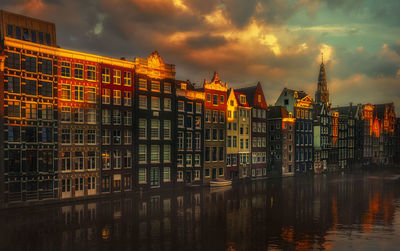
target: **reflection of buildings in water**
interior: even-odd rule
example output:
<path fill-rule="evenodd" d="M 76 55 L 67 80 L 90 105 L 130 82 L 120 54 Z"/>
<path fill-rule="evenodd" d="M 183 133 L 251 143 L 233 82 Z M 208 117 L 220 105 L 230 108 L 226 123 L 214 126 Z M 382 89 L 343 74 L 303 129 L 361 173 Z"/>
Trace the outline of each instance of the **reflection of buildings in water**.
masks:
<path fill-rule="evenodd" d="M 81 250 L 93 245 L 113 248 L 122 246 L 129 250 L 222 250 L 292 249 L 290 250 L 329 249 L 332 243 L 326 240 L 333 240 L 326 235 L 355 230 L 380 231 L 379 225 L 385 226 L 384 231 L 394 231 L 392 226 L 395 210 L 395 199 L 400 197 L 400 192 L 395 192 L 398 186 L 377 178 L 369 181 L 355 178 L 344 178 L 339 175 L 331 176 L 288 178 L 281 180 L 268 180 L 242 184 L 227 191 L 210 193 L 207 189 L 198 189 L 166 192 L 161 194 L 145 193 L 141 195 L 134 194 L 128 198 L 105 198 L 87 203 L 68 204 L 34 212 L 12 219 L 1 217 L 0 226 L 12 226 L 11 230 L 24 228 L 24 236 L 33 236 L 36 241 L 30 245 L 43 245 L 53 250 Z M 16 240 L 19 236 L 13 231 L 3 230 L 0 241 L 5 239 Z M 43 234 L 48 235 L 42 239 Z"/>

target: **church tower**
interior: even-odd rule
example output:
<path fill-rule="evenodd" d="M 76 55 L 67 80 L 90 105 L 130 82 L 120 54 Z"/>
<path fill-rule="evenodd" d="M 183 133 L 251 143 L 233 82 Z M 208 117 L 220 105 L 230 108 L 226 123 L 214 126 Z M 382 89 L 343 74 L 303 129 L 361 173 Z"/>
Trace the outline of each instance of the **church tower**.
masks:
<path fill-rule="evenodd" d="M 326 74 L 325 66 L 323 62 L 323 56 L 322 58 L 322 62 L 321 62 L 319 74 L 318 79 L 318 83 L 317 90 L 315 96 L 315 100 L 317 104 L 323 104 L 321 103 L 329 104 L 329 93 L 327 85 Z"/>

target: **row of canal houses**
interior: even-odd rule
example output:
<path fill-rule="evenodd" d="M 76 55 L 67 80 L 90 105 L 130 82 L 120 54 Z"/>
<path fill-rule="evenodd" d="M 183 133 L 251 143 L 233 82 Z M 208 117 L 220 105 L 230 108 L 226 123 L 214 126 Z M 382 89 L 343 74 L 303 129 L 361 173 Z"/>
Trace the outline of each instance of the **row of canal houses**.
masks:
<path fill-rule="evenodd" d="M 395 116 L 393 103 L 377 105 L 352 105 L 345 107 L 334 107 L 330 104 L 324 63 L 321 64 L 315 101 L 304 91 L 284 88 L 275 105 L 268 106 L 260 83 L 245 88 L 233 89 L 215 73 L 210 80 L 197 84 L 175 79 L 175 66 L 164 62 L 156 51 L 147 58 L 117 59 L 63 49 L 57 46 L 54 24 L 1 10 L 0 101 L 0 170 L 0 203 L 6 206 L 13 203 L 57 199 L 68 199 L 161 188 L 168 188 L 201 185 L 218 178 L 236 180 L 264 178 L 274 176 L 292 176 L 296 173 L 320 172 L 357 167 L 361 165 L 393 163 L 396 151 L 395 136 Z"/>

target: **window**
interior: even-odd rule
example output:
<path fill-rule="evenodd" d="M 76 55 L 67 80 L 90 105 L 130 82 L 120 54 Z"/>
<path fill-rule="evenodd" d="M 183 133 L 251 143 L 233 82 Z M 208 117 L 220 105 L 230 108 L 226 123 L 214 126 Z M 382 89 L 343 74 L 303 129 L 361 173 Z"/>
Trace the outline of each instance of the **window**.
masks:
<path fill-rule="evenodd" d="M 217 147 L 212 147 L 212 161 L 217 161 Z"/>
<path fill-rule="evenodd" d="M 160 92 L 160 82 L 158 81 L 151 81 L 151 91 L 156 92 Z"/>
<path fill-rule="evenodd" d="M 108 68 L 103 68 L 102 71 L 102 83 L 106 83 L 106 84 L 110 83 L 110 69 Z"/>
<path fill-rule="evenodd" d="M 201 121 L 201 117 L 197 116 L 196 118 L 195 116 L 195 128 L 197 129 L 201 129 L 201 123 L 202 125 Z"/>
<path fill-rule="evenodd" d="M 192 154 L 186 154 L 186 167 L 191 167 L 192 165 Z"/>
<path fill-rule="evenodd" d="M 177 107 L 179 112 L 184 112 L 185 111 L 184 108 L 184 101 L 178 101 L 178 103 Z"/>
<path fill-rule="evenodd" d="M 214 94 L 213 97 L 213 105 L 217 106 L 218 104 L 218 95 Z"/>
<path fill-rule="evenodd" d="M 92 81 L 96 81 L 96 66 L 88 65 L 86 66 L 87 74 L 87 80 Z"/>
<path fill-rule="evenodd" d="M 196 103 L 196 112 L 197 114 L 201 114 L 202 112 L 202 104 L 200 103 Z"/>
<path fill-rule="evenodd" d="M 121 105 L 121 91 L 119 90 L 113 90 L 113 104 L 116 105 Z"/>
<path fill-rule="evenodd" d="M 210 161 L 210 147 L 206 147 L 205 150 L 205 161 L 208 161 L 206 162 Z M 207 174 L 206 176 L 208 176 Z"/>
<path fill-rule="evenodd" d="M 222 140 L 220 141 L 224 140 L 224 133 L 225 135 L 224 129 L 219 129 L 219 140 Z"/>
<path fill-rule="evenodd" d="M 124 144 L 127 145 L 132 144 L 132 131 L 130 130 L 125 130 L 124 133 Z"/>
<path fill-rule="evenodd" d="M 62 129 L 62 143 L 65 144 L 70 144 L 71 142 L 71 133 L 70 129 Z"/>
<path fill-rule="evenodd" d="M 211 111 L 210 110 L 206 110 L 205 115 L 205 121 L 210 123 L 211 121 Z"/>
<path fill-rule="evenodd" d="M 74 135 L 74 143 L 76 144 L 78 144 L 82 145 L 83 144 L 84 132 L 82 129 L 77 129 L 79 130 L 75 130 Z"/>
<path fill-rule="evenodd" d="M 138 87 L 140 91 L 141 90 L 147 91 L 147 80 L 145 79 L 139 79 Z"/>
<path fill-rule="evenodd" d="M 125 71 L 124 74 L 124 85 L 127 86 L 131 86 L 132 80 L 132 73 L 127 71 Z"/>
<path fill-rule="evenodd" d="M 20 70 L 20 54 L 16 53 L 7 52 L 7 65 L 9 68 L 16 69 Z"/>
<path fill-rule="evenodd" d="M 96 144 L 96 130 L 88 130 L 87 133 L 87 143 L 90 144 Z"/>
<path fill-rule="evenodd" d="M 131 106 L 132 104 L 132 93 L 129 91 L 125 91 L 124 94 L 124 106 Z"/>
<path fill-rule="evenodd" d="M 20 140 L 20 127 L 18 126 L 8 126 L 8 131 L 7 129 L 8 134 L 8 138 L 7 136 L 8 142 L 19 142 Z"/>
<path fill-rule="evenodd" d="M 178 150 L 183 150 L 184 148 L 184 136 L 183 132 L 179 131 L 178 134 Z"/>
<path fill-rule="evenodd" d="M 108 176 L 103 176 L 101 179 L 101 188 L 102 192 L 109 192 L 110 190 L 110 177 Z"/>
<path fill-rule="evenodd" d="M 201 133 L 197 132 L 195 134 L 195 149 L 197 150 L 201 150 Z"/>
<path fill-rule="evenodd" d="M 88 177 L 87 179 L 88 185 L 88 189 L 91 190 L 95 189 L 96 187 L 96 177 Z"/>
<path fill-rule="evenodd" d="M 64 61 L 62 62 L 61 63 L 61 76 L 63 77 L 70 78 L 71 76 L 71 63 L 69 62 Z"/>
<path fill-rule="evenodd" d="M 76 79 L 80 79 L 81 81 L 84 77 L 84 66 L 81 64 L 74 64 L 74 78 Z"/>
<path fill-rule="evenodd" d="M 121 110 L 115 109 L 113 111 L 113 121 L 112 121 L 114 125 L 120 125 L 122 120 L 121 115 Z"/>
<path fill-rule="evenodd" d="M 212 129 L 212 139 L 213 141 L 217 141 L 218 139 L 218 130 L 216 129 Z"/>
<path fill-rule="evenodd" d="M 220 103 L 223 104 L 224 104 L 224 99 L 225 99 L 223 95 L 221 95 L 220 98 Z"/>
<path fill-rule="evenodd" d="M 172 93 L 171 84 L 172 83 L 164 82 L 164 93 Z"/>
<path fill-rule="evenodd" d="M 124 111 L 124 117 L 123 115 L 124 121 L 124 125 L 128 126 L 132 125 L 132 111 Z"/>
<path fill-rule="evenodd" d="M 87 101 L 90 103 L 96 103 L 96 88 L 94 87 L 87 87 Z"/>
<path fill-rule="evenodd" d="M 153 120 L 155 119 L 151 120 L 151 139 L 160 139 L 160 120 Z"/>
<path fill-rule="evenodd" d="M 51 82 L 43 81 L 41 81 L 40 84 L 40 95 L 44 97 L 52 97 L 53 95 L 53 86 Z"/>
<path fill-rule="evenodd" d="M 139 119 L 139 139 L 147 139 L 147 120 L 145 119 Z"/>
<path fill-rule="evenodd" d="M 70 171 L 71 169 L 71 156 L 70 152 L 62 152 L 61 155 L 61 170 L 64 171 Z"/>
<path fill-rule="evenodd" d="M 187 116 L 185 121 L 186 123 L 186 128 L 191 129 L 192 129 L 193 125 L 193 117 L 191 116 Z"/>
<path fill-rule="evenodd" d="M 26 84 L 25 82 L 24 90 L 23 88 L 25 94 L 35 96 L 37 95 L 37 80 L 34 80 L 26 79 Z"/>
<path fill-rule="evenodd" d="M 41 63 L 42 73 L 45 75 L 53 75 L 53 68 L 52 63 L 53 63 L 51 59 L 43 59 L 42 57 L 41 61 L 42 65 Z"/>
<path fill-rule="evenodd" d="M 145 168 L 139 168 L 138 180 L 139 184 L 143 184 L 147 183 L 147 179 L 146 170 Z"/>
<path fill-rule="evenodd" d="M 102 157 L 102 169 L 110 169 L 111 167 L 111 152 L 109 150 L 105 150 L 104 152 L 103 150 Z"/>
<path fill-rule="evenodd" d="M 147 145 L 139 145 L 138 150 L 138 160 L 139 164 L 145 164 L 147 161 Z"/>
<path fill-rule="evenodd" d="M 177 180 L 178 182 L 182 182 L 183 180 L 183 171 L 178 171 L 177 174 Z"/>
<path fill-rule="evenodd" d="M 106 129 L 103 129 L 102 132 L 102 144 L 105 145 L 110 145 L 111 141 L 111 139 L 110 141 L 111 137 L 110 130 Z"/>
<path fill-rule="evenodd" d="M 170 163 L 171 161 L 171 146 L 169 145 L 164 145 L 163 154 L 163 159 L 164 163 Z"/>
<path fill-rule="evenodd" d="M 8 76 L 7 87 L 6 86 L 5 91 L 8 91 L 10 93 L 20 93 L 21 86 L 20 83 L 20 79 L 21 78 L 17 77 Z"/>
<path fill-rule="evenodd" d="M 84 165 L 84 161 L 83 154 L 82 152 L 75 152 L 74 161 L 74 169 L 77 171 L 82 171 L 84 168 L 83 163 Z"/>
<path fill-rule="evenodd" d="M 187 132 L 186 135 L 186 150 L 190 150 L 188 151 L 192 150 L 193 143 L 192 138 L 192 134 L 191 132 Z"/>
<path fill-rule="evenodd" d="M 37 71 L 37 58 L 35 57 L 26 56 L 25 59 L 25 68 L 27 72 L 29 72 L 36 73 Z"/>
<path fill-rule="evenodd" d="M 164 140 L 170 140 L 171 138 L 171 121 L 169 120 L 164 120 L 164 124 L 163 127 L 164 125 L 163 131 L 164 135 L 162 136 L 164 136 Z"/>
<path fill-rule="evenodd" d="M 116 85 L 121 85 L 121 71 L 119 70 L 114 69 L 113 72 L 113 84 Z"/>
<path fill-rule="evenodd" d="M 91 109 L 87 109 L 87 123 L 90 124 L 95 124 L 97 123 L 96 114 L 96 109 L 90 108 Z"/>
<path fill-rule="evenodd" d="M 121 151 L 117 150 L 116 150 L 114 151 L 113 152 L 113 168 L 116 169 L 121 169 L 122 167 L 122 158 Z"/>
<path fill-rule="evenodd" d="M 36 119 L 37 117 L 37 104 L 35 103 L 26 103 L 25 108 L 26 118 L 29 119 Z"/>
<path fill-rule="evenodd" d="M 237 147 L 237 136 L 233 136 L 233 147 Z"/>
<path fill-rule="evenodd" d="M 61 87 L 61 99 L 68 100 L 72 99 L 71 98 L 71 86 L 66 84 L 62 84 Z"/>
<path fill-rule="evenodd" d="M 110 104 L 110 100 L 111 90 L 109 89 L 102 89 L 102 103 L 105 104 Z"/>
<path fill-rule="evenodd" d="M 196 167 L 200 166 L 201 164 L 201 159 L 200 154 L 195 154 L 195 158 L 194 163 Z"/>
<path fill-rule="evenodd" d="M 219 118 L 220 123 L 225 123 L 225 112 L 224 111 L 220 111 L 220 120 Z"/>
<path fill-rule="evenodd" d="M 180 114 L 178 114 L 178 122 L 177 120 L 178 124 L 177 122 L 178 128 L 184 128 L 184 115 Z"/>
<path fill-rule="evenodd" d="M 8 117 L 12 117 L 19 118 L 20 116 L 20 102 L 18 101 L 8 101 L 8 105 L 7 112 Z"/>
<path fill-rule="evenodd" d="M 170 180 L 170 167 L 164 167 L 163 172 L 163 181 L 165 182 L 169 182 Z"/>
<path fill-rule="evenodd" d="M 146 109 L 147 111 L 147 96 L 139 95 L 139 108 L 142 109 Z"/>
<path fill-rule="evenodd" d="M 64 122 L 70 122 L 71 120 L 71 108 L 69 107 L 61 107 L 61 121 Z"/>
<path fill-rule="evenodd" d="M 113 144 L 116 145 L 120 145 L 121 143 L 121 131 L 119 130 L 114 130 L 113 133 Z"/>
<path fill-rule="evenodd" d="M 83 103 L 84 99 L 84 87 L 82 86 L 76 86 L 74 87 L 75 93 L 75 101 L 82 101 Z"/>
<path fill-rule="evenodd" d="M 103 109 L 102 112 L 102 123 L 103 125 L 107 125 L 111 124 L 111 111 L 107 109 Z"/>
<path fill-rule="evenodd" d="M 132 162 L 133 164 L 132 158 L 132 154 L 131 150 L 126 150 L 126 153 L 124 157 L 124 168 L 132 168 Z"/>
<path fill-rule="evenodd" d="M 154 110 L 160 110 L 160 98 L 156 97 L 151 97 L 151 109 Z"/>
<path fill-rule="evenodd" d="M 75 123 L 84 123 L 84 109 L 82 108 L 75 108 L 74 111 L 74 119 Z"/>
<path fill-rule="evenodd" d="M 183 154 L 178 154 L 177 157 L 177 166 L 179 167 L 183 167 Z"/>
<path fill-rule="evenodd" d="M 164 110 L 167 111 L 171 111 L 171 99 L 169 98 L 164 98 Z"/>
<path fill-rule="evenodd" d="M 218 122 L 218 111 L 214 110 L 212 114 L 212 122 L 214 123 Z"/>

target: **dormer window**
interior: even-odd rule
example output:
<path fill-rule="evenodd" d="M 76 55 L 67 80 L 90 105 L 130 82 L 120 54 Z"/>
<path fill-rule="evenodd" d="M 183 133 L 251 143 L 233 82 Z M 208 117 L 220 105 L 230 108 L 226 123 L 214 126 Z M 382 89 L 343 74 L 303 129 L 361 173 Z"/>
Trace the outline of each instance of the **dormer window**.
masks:
<path fill-rule="evenodd" d="M 246 96 L 242 95 L 240 97 L 240 103 L 242 104 L 246 104 Z"/>

